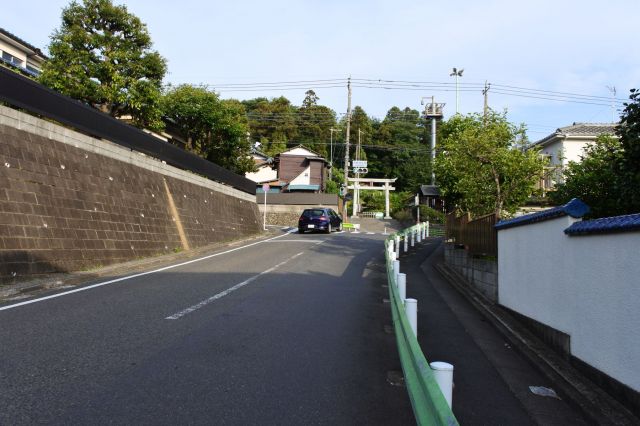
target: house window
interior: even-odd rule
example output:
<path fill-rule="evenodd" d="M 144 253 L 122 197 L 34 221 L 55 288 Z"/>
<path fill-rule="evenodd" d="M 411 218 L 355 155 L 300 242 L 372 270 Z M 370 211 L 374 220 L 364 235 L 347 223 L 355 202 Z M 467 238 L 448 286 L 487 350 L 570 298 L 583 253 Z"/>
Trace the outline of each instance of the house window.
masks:
<path fill-rule="evenodd" d="M 21 67 L 23 66 L 23 61 L 16 57 L 8 53 L 3 51 L 2 54 L 2 60 L 16 66 Z"/>
<path fill-rule="evenodd" d="M 26 69 L 28 72 L 29 70 L 29 73 L 37 76 L 38 75 L 41 73 L 40 69 L 28 63 L 27 62 Z"/>

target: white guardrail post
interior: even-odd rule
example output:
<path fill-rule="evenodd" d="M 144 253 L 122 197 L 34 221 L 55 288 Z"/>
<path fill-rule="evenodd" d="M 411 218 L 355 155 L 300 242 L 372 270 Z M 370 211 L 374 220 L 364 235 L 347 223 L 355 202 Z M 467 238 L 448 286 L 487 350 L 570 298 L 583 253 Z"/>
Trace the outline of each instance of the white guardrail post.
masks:
<path fill-rule="evenodd" d="M 430 235 L 429 231 L 430 227 L 430 224 L 428 220 L 426 223 L 426 227 L 425 227 L 426 229 L 425 234 L 426 232 L 426 237 L 429 237 Z"/>
<path fill-rule="evenodd" d="M 410 230 L 409 232 L 410 232 L 411 241 L 410 244 L 412 248 L 414 247 L 415 243 L 415 234 L 414 230 Z"/>
<path fill-rule="evenodd" d="M 398 276 L 398 290 L 400 301 L 404 304 L 406 297 L 406 274 L 404 273 L 399 273 Z"/>
<path fill-rule="evenodd" d="M 415 336 L 417 337 L 417 300 L 410 298 L 405 300 L 405 310 L 407 317 L 409 323 L 413 331 Z"/>
<path fill-rule="evenodd" d="M 450 408 L 452 408 L 452 400 L 453 380 L 453 376 L 454 366 L 448 363 L 444 362 L 437 361 L 429 364 L 434 374 L 435 379 L 439 386 L 441 391 L 445 398 Z"/>
<path fill-rule="evenodd" d="M 396 259 L 399 259 L 400 257 L 400 236 L 396 235 L 395 238 L 395 243 Z"/>
<path fill-rule="evenodd" d="M 397 286 L 398 280 L 398 276 L 400 272 L 400 261 L 398 260 L 394 260 L 393 263 L 393 272 L 396 284 Z"/>
<path fill-rule="evenodd" d="M 421 242 L 422 240 L 422 223 L 420 223 L 417 228 L 416 230 L 418 237 L 418 242 Z"/>
<path fill-rule="evenodd" d="M 407 253 L 408 251 L 408 236 L 405 232 L 404 236 L 403 241 L 404 239 L 404 252 Z"/>

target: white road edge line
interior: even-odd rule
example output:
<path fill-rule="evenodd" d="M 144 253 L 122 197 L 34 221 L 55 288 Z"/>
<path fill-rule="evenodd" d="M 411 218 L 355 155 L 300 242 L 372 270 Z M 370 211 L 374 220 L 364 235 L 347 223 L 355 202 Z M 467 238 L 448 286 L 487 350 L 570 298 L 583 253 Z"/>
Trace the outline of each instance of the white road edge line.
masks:
<path fill-rule="evenodd" d="M 166 318 L 168 320 L 176 320 L 205 306 L 212 302 L 221 298 L 247 285 L 263 275 L 270 273 L 290 261 L 303 254 L 303 252 L 301 252 L 288 259 L 248 279 L 225 290 L 192 306 Z"/>
<path fill-rule="evenodd" d="M 0 307 L 0 311 L 16 308 L 22 306 L 39 302 L 72 294 L 123 281 L 175 268 L 215 257 L 267 242 L 289 235 L 293 232 L 293 230 L 284 234 L 264 240 L 218 253 L 195 259 L 177 264 L 164 267 L 154 270 L 131 275 L 103 282 L 52 295 L 26 301 L 2 307 Z"/>

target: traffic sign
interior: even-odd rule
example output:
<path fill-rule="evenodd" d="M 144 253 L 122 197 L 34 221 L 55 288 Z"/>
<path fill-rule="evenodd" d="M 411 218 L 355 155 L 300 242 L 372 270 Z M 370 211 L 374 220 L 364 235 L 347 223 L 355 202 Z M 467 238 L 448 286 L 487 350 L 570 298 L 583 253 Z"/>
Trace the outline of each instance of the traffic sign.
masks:
<path fill-rule="evenodd" d="M 364 167 L 354 167 L 353 169 L 353 173 L 364 174 L 368 173 L 368 168 Z"/>
<path fill-rule="evenodd" d="M 270 189 L 270 188 L 269 184 L 263 184 L 262 187 L 263 192 L 267 193 Z"/>

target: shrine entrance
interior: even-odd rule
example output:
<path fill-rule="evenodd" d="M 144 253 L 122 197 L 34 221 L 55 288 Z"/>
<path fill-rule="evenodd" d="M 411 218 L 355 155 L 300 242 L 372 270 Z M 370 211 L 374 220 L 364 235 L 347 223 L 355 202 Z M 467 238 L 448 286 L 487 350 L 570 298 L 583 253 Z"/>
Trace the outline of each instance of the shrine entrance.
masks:
<path fill-rule="evenodd" d="M 391 186 L 398 178 L 389 179 L 379 178 L 348 178 L 348 189 L 353 191 L 353 197 L 352 204 L 353 202 L 352 217 L 357 217 L 361 209 L 360 200 L 360 190 L 366 190 L 385 191 L 385 219 L 390 219 L 389 192 L 395 190 L 395 187 Z"/>

